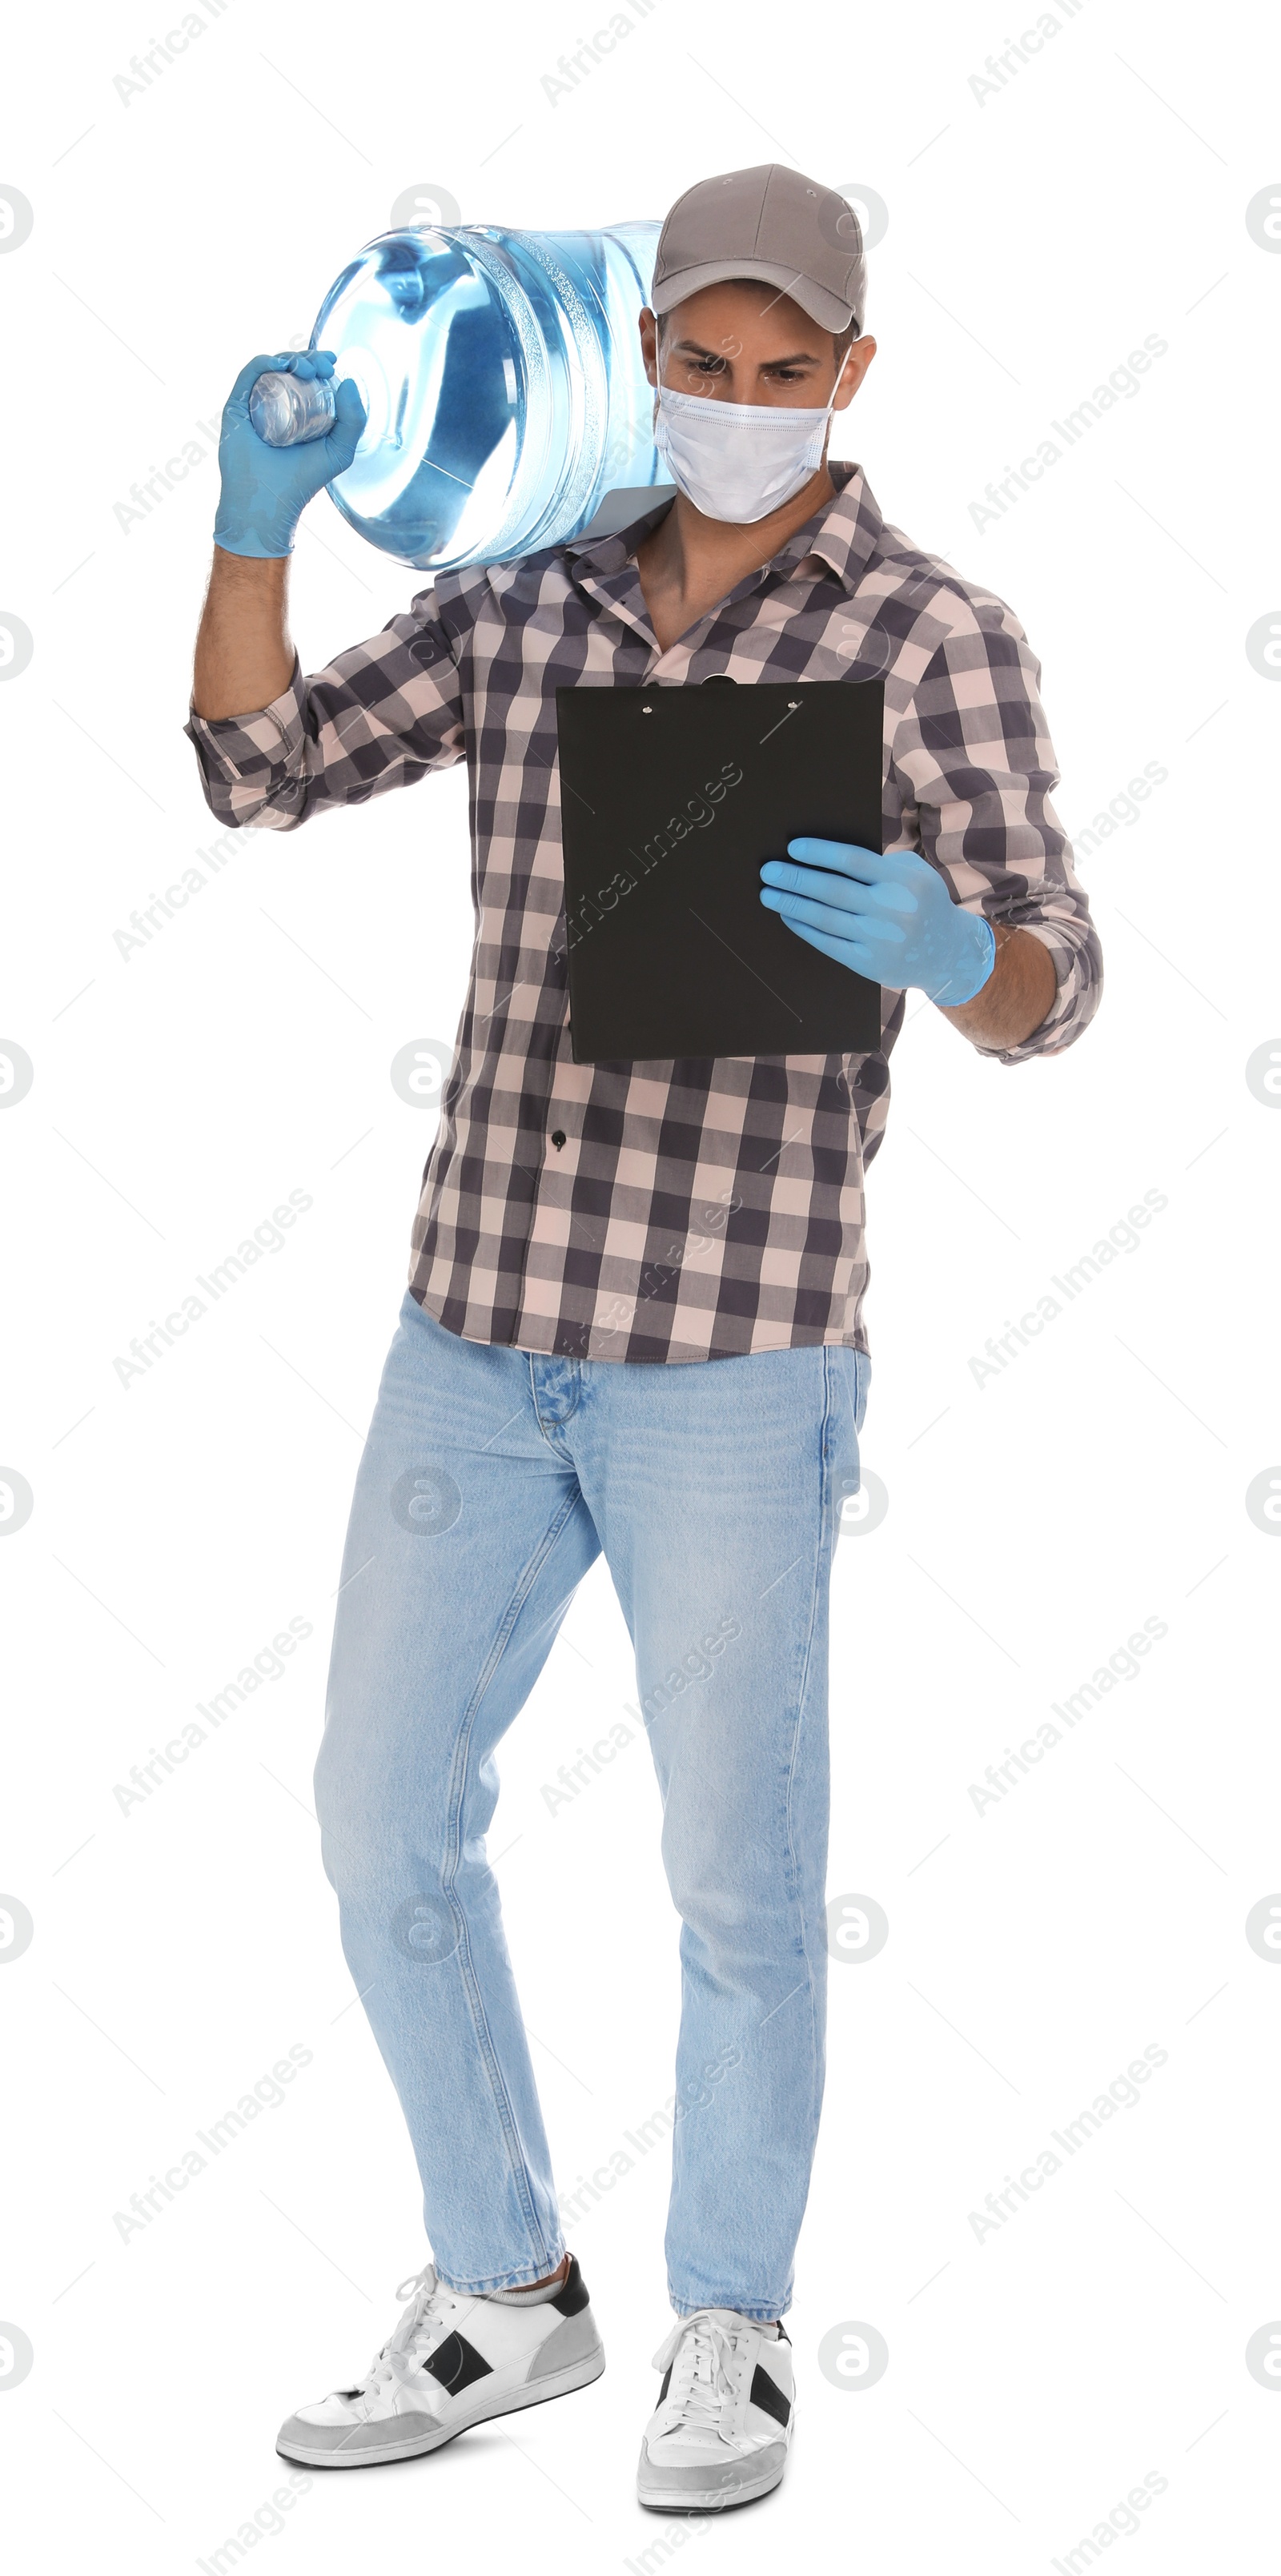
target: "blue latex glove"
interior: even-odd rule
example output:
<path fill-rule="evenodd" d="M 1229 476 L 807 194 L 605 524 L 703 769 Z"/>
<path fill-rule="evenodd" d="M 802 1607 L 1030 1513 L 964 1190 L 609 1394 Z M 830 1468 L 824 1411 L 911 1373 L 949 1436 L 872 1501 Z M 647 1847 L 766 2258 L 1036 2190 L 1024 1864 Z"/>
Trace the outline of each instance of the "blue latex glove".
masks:
<path fill-rule="evenodd" d="M 222 414 L 219 454 L 222 488 L 214 531 L 215 543 L 226 552 L 257 558 L 288 557 L 302 510 L 316 493 L 351 464 L 367 416 L 356 385 L 346 378 L 337 388 L 335 424 L 324 438 L 275 449 L 259 437 L 248 414 L 249 395 L 257 378 L 267 370 L 295 374 L 302 380 L 333 375 L 335 353 L 320 350 L 256 356 L 238 375 Z"/>
<path fill-rule="evenodd" d="M 940 873 L 912 851 L 897 851 L 884 856 L 858 846 L 800 837 L 788 843 L 789 860 L 769 860 L 762 865 L 762 902 L 809 944 L 868 979 L 892 988 L 920 987 L 940 1005 L 950 1009 L 972 999 L 989 979 L 997 954 L 994 933 L 986 919 L 958 907 Z"/>

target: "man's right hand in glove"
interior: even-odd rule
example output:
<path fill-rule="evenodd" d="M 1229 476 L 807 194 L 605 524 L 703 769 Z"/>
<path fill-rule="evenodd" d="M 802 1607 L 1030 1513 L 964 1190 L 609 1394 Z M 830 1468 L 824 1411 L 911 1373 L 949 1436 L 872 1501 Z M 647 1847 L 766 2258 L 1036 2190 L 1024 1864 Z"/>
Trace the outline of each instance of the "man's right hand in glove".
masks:
<path fill-rule="evenodd" d="M 272 705 L 288 690 L 295 659 L 288 631 L 286 592 L 293 539 L 300 514 L 316 493 L 351 464 L 366 418 L 361 396 L 349 380 L 337 386 L 335 424 L 324 438 L 277 449 L 260 439 L 248 414 L 249 395 L 258 376 L 266 371 L 293 372 L 303 379 L 333 375 L 334 352 L 321 350 L 257 356 L 240 372 L 224 410 L 219 450 L 222 492 L 216 521 L 213 565 L 197 641 L 192 704 L 198 715 L 215 722 Z"/>
<path fill-rule="evenodd" d="M 308 501 L 351 464 L 366 421 L 366 410 L 356 386 L 346 378 L 336 388 L 334 425 L 325 437 L 282 448 L 272 447 L 259 437 L 249 416 L 249 397 L 256 379 L 265 372 L 293 373 L 303 380 L 332 377 L 336 361 L 332 351 L 319 350 L 255 356 L 239 373 L 223 411 L 218 455 L 223 485 L 214 529 L 215 543 L 226 553 L 261 559 L 279 559 L 290 555 L 298 521 Z"/>

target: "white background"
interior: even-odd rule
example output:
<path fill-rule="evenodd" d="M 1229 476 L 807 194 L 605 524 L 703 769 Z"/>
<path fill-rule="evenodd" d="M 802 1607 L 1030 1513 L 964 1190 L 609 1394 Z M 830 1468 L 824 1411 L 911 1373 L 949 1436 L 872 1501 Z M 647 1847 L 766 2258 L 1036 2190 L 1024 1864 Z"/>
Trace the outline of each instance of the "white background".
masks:
<path fill-rule="evenodd" d="M 1280 1885 L 1272 1602 L 1281 1555 L 1243 1498 L 1281 1454 L 1275 1344 L 1277 1098 L 1251 1094 L 1245 1061 L 1277 1035 L 1276 690 L 1244 642 L 1281 599 L 1273 505 L 1278 257 L 1250 236 L 1245 207 L 1279 178 L 1263 15 L 1090 1 L 991 96 L 970 83 L 1022 24 L 975 0 L 891 10 L 658 5 L 625 46 L 553 105 L 541 82 L 595 21 L 546 4 L 367 11 L 240 1 L 127 106 L 112 81 L 169 21 L 113 4 L 26 15 L 12 42 L 0 172 L 35 208 L 31 238 L 0 261 L 5 356 L 3 597 L 35 639 L 31 664 L 0 691 L 11 823 L 1 1032 L 34 1061 L 32 1090 L 0 1119 L 8 1222 L 2 1460 L 29 1481 L 35 1509 L 7 1539 L 9 1774 L 0 1879 L 36 1926 L 0 1978 L 9 2056 L 2 2316 L 31 2338 L 35 2364 L 0 2407 L 23 2565 L 187 2569 L 234 2539 L 275 2567 L 658 2568 L 684 2546 L 748 2569 L 838 2548 L 871 2569 L 1025 2570 L 1063 2559 L 1149 2471 L 1168 2481 L 1135 2532 L 1095 2542 L 1169 2569 L 1261 2565 L 1274 2517 L 1281 2386 L 1250 2375 L 1246 2340 L 1280 2313 L 1274 1962 L 1246 1940 L 1246 1912 Z M 113 506 L 214 413 L 247 354 L 305 336 L 330 280 L 415 182 L 448 188 L 466 220 L 578 225 L 661 213 L 699 175 L 774 157 L 887 203 L 867 316 L 880 353 L 839 434 L 890 520 L 1013 603 L 1041 659 L 1066 829 L 1078 833 L 1152 761 L 1169 779 L 1082 864 L 1108 961 L 1103 1009 L 1076 1050 L 1014 1071 L 981 1060 L 925 1005 L 897 1047 L 889 1138 L 870 1178 L 874 1379 L 863 1456 L 891 1497 L 880 1528 L 842 1541 L 835 1570 L 833 1893 L 875 1896 L 891 1928 L 877 1957 L 833 1961 L 829 2091 L 791 2318 L 802 2404 L 788 2483 L 770 2502 L 710 2528 L 642 2516 L 630 2488 L 665 2308 L 663 2151 L 636 2165 L 574 2230 L 611 2361 L 591 2390 L 374 2477 L 315 2479 L 282 2516 L 274 2428 L 295 2405 L 354 2378 L 395 2319 L 394 2284 L 424 2259 L 417 2181 L 397 2107 L 347 1977 L 309 1803 L 332 1607 L 353 1473 L 402 1289 L 431 1117 L 396 1098 L 388 1064 L 409 1040 L 453 1037 L 471 941 L 461 774 L 286 837 L 246 837 L 202 896 L 125 962 L 112 937 L 214 834 L 181 726 L 216 493 L 213 455 L 127 533 Z M 494 1850 L 562 2187 L 591 2172 L 671 2091 L 677 1949 L 643 1744 L 553 1815 L 540 1790 L 633 1696 L 623 1621 L 597 1568 L 505 1753 Z M 293 612 L 304 669 L 378 628 L 419 583 L 356 539 L 322 498 L 299 534 Z M 112 1361 L 295 1188 L 315 1205 L 188 1337 L 125 1389 Z M 127 1814 L 112 1791 L 294 1616 L 314 1628 L 284 1673 Z M 293 2044 L 312 2053 L 287 2095 L 127 2242 L 112 2219 Z M 1169 1634 L 1032 1773 L 980 1814 L 967 1792 L 1149 1617 Z M 1033 489 L 980 531 L 969 506 L 1153 332 L 1168 351 Z M 969 2218 L 1148 2045 L 1168 2060 L 1036 2197 L 980 2242 Z M 1147 1231 L 992 1381 L 968 1364 L 1149 1190 L 1169 1200 Z M 891 2358 L 875 2387 L 823 2375 L 820 2339 L 855 2320 L 876 2326 Z"/>

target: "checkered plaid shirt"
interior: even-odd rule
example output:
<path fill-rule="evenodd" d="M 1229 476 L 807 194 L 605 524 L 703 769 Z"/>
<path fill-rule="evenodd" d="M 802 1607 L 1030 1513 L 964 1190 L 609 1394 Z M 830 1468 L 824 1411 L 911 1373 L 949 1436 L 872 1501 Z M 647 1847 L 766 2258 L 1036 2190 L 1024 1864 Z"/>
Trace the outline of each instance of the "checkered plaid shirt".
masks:
<path fill-rule="evenodd" d="M 883 846 L 922 852 L 966 908 L 1032 933 L 1055 961 L 1057 996 L 1043 1024 L 1019 1047 L 980 1049 L 1007 1064 L 1062 1051 L 1083 1032 L 1100 999 L 1100 946 L 1050 796 L 1059 774 L 1038 695 L 1039 666 L 1010 607 L 884 522 L 860 468 L 834 463 L 835 499 L 666 651 L 659 652 L 639 585 L 633 550 L 657 512 L 622 533 L 440 578 L 384 629 L 254 714 L 189 724 L 210 806 L 223 824 L 290 830 L 327 807 L 352 805 L 466 759 L 469 763 L 477 925 L 471 979 L 412 1236 L 410 1289 L 441 1325 L 468 1339 L 578 1358 L 676 1363 L 829 1342 L 866 1348 L 864 1175 L 887 1121 L 889 1054 L 903 1021 L 905 994 L 885 989 L 881 1044 L 874 1053 L 577 1065 L 570 1059 L 555 698 L 558 685 L 689 685 L 722 671 L 742 683 L 884 677 Z"/>

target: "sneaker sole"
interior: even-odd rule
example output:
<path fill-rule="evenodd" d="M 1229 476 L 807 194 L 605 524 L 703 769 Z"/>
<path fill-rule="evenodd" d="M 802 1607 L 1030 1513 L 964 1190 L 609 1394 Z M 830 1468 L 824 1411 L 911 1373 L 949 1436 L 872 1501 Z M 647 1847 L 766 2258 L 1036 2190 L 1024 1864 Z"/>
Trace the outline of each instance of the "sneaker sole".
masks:
<path fill-rule="evenodd" d="M 694 2512 L 720 2513 L 759 2499 L 782 2483 L 786 2462 L 782 2466 L 755 2480 L 729 2490 L 685 2491 L 678 2495 L 663 2487 L 647 2487 L 640 2476 L 637 2482 L 637 2498 L 642 2507 L 650 2511 L 683 2514 Z"/>
<path fill-rule="evenodd" d="M 356 2469 L 421 2456 L 442 2446 L 479 2422 L 546 2402 L 589 2384 L 603 2374 L 606 2360 L 602 2347 L 595 2354 L 541 2380 L 475 2403 L 459 2421 L 432 2428 L 423 2435 L 356 2452 L 315 2449 L 298 2442 L 276 2444 L 277 2454 L 311 2468 Z"/>

